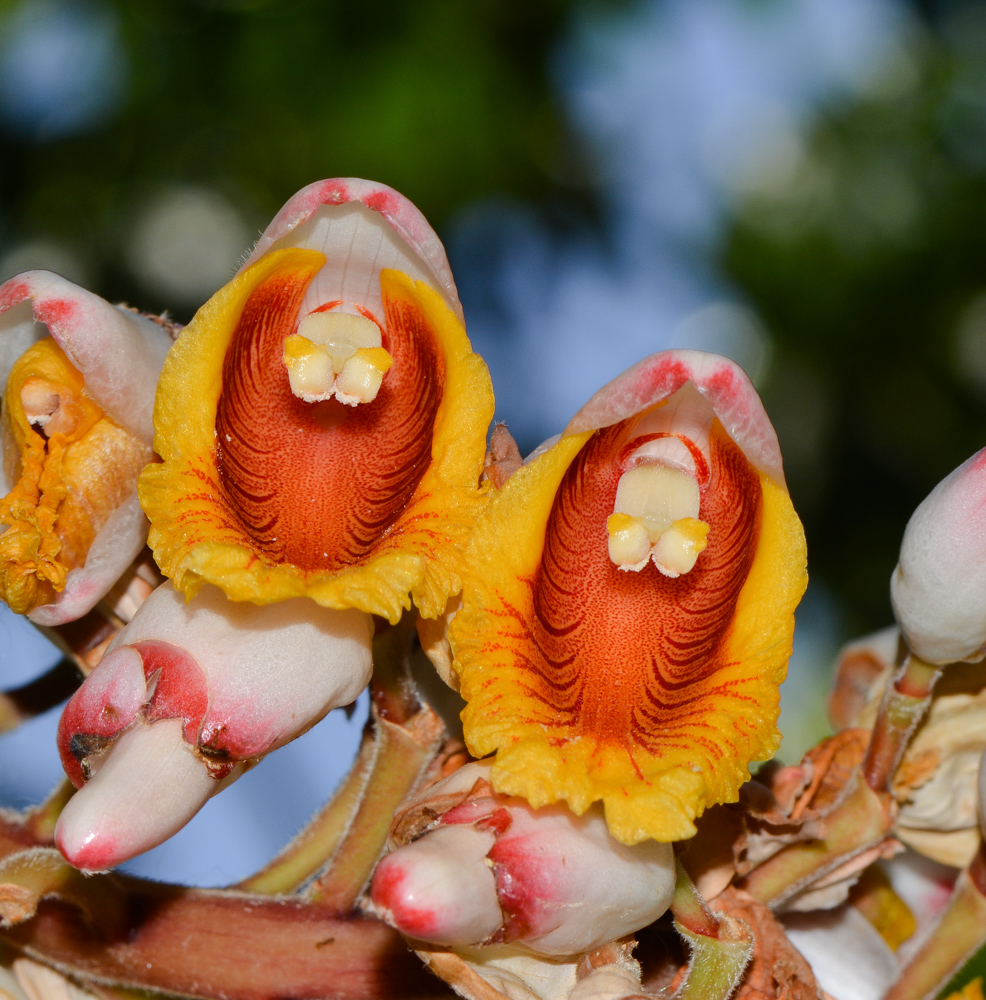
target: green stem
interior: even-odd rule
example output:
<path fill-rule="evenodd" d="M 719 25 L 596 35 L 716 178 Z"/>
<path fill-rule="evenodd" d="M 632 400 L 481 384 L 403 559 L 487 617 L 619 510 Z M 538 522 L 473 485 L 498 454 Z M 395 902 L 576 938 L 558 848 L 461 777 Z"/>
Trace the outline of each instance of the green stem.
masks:
<path fill-rule="evenodd" d="M 396 809 L 413 790 L 444 739 L 445 730 L 438 716 L 419 702 L 409 669 L 410 648 L 414 633 L 414 619 L 385 629 L 374 639 L 374 675 L 371 691 L 373 706 L 373 760 L 358 808 L 326 872 L 308 888 L 307 897 L 338 913 L 347 913 L 353 908 L 385 846 Z"/>
<path fill-rule="evenodd" d="M 934 685 L 941 672 L 941 668 L 927 663 L 910 653 L 900 674 L 884 696 L 873 730 L 863 769 L 865 779 L 870 788 L 878 792 L 887 791 L 910 738 L 929 705 Z"/>
<path fill-rule="evenodd" d="M 367 882 L 386 842 L 396 809 L 413 790 L 421 775 L 436 753 L 444 735 L 444 728 L 431 710 L 427 709 L 420 713 L 420 734 L 378 717 L 374 721 L 376 751 L 372 769 L 356 814 L 326 873 L 312 884 L 306 895 L 337 913 L 345 913 L 351 910 Z"/>
<path fill-rule="evenodd" d="M 960 875 L 951 899 L 931 933 L 901 971 L 897 979 L 885 996 L 884 1000 L 923 1000 L 934 996 L 980 947 L 986 944 L 986 849 L 981 843 L 978 851 L 967 869 Z"/>
<path fill-rule="evenodd" d="M 330 801 L 295 839 L 261 870 L 235 886 L 237 890 L 265 895 L 285 894 L 295 891 L 327 864 L 339 847 L 362 798 L 377 751 L 377 743 L 368 731 L 364 736 L 354 764 L 347 777 Z"/>
<path fill-rule="evenodd" d="M 53 844 L 55 826 L 63 809 L 76 790 L 68 778 L 63 778 L 44 802 L 27 813 L 23 825 L 35 842 L 41 845 Z"/>
<path fill-rule="evenodd" d="M 745 923 L 712 913 L 678 859 L 676 885 L 671 910 L 675 920 L 675 927 L 690 946 L 691 957 L 685 978 L 671 1000 L 724 1000 L 731 995 L 744 972 L 751 956 L 754 942 L 752 932 Z"/>

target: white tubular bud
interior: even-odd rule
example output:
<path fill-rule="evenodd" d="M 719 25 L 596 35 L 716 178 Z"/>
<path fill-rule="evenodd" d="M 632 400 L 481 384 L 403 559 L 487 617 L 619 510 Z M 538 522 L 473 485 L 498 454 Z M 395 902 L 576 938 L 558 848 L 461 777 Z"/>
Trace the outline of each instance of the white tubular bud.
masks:
<path fill-rule="evenodd" d="M 90 779 L 69 801 L 56 824 L 55 839 L 60 851 L 71 864 L 86 871 L 104 870 L 162 843 L 186 824 L 221 786 L 183 737 L 181 719 L 168 719 L 148 725 L 141 721 L 118 737 Z"/>
<path fill-rule="evenodd" d="M 986 450 L 982 450 L 945 478 L 916 509 L 905 530 L 899 562 L 891 578 L 891 597 L 896 619 L 913 654 L 930 663 L 941 664 L 958 661 L 979 662 L 986 651 Z"/>
<path fill-rule="evenodd" d="M 372 883 L 372 899 L 382 918 L 412 938 L 449 946 L 463 946 L 487 939 L 499 929 L 502 919 L 493 873 L 485 858 L 495 840 L 494 834 L 476 830 L 469 826 L 451 826 L 438 829 L 387 856 L 378 867 Z"/>
<path fill-rule="evenodd" d="M 628 847 L 612 838 L 598 809 L 578 818 L 562 806 L 532 810 L 523 800 L 496 795 L 488 784 L 489 764 L 471 764 L 429 789 L 415 804 L 416 809 L 444 801 L 446 810 L 440 825 L 384 858 L 372 881 L 371 898 L 384 919 L 410 938 L 459 947 L 518 941 L 537 954 L 548 956 L 574 955 L 590 950 L 649 925 L 670 906 L 675 882 L 675 866 L 671 845 L 649 841 Z"/>

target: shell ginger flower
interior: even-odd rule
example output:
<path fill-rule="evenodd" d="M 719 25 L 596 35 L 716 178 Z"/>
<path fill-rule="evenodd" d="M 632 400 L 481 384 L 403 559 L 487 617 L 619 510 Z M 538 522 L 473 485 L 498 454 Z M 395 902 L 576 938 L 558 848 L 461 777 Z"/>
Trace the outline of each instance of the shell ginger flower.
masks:
<path fill-rule="evenodd" d="M 201 308 L 175 345 L 161 376 L 155 409 L 155 448 L 165 461 L 143 472 L 140 498 L 151 522 L 150 543 L 161 568 L 189 599 L 207 582 L 220 587 L 229 598 L 262 604 L 304 595 L 331 609 L 352 607 L 396 621 L 413 599 L 426 617 L 436 617 L 459 586 L 455 552 L 463 543 L 484 497 L 478 485 L 493 402 L 487 367 L 469 346 L 454 285 L 441 244 L 415 206 L 386 186 L 346 179 L 317 182 L 295 195 L 274 219 L 241 272 Z"/>
<path fill-rule="evenodd" d="M 38 624 L 51 626 L 71 621 L 87 613 L 119 578 L 144 545 L 148 526 L 136 496 L 137 475 L 151 457 L 151 403 L 158 374 L 172 340 L 166 329 L 151 320 L 109 303 L 51 272 L 31 270 L 0 284 L 0 376 L 3 380 L 3 462 L 0 477 L 0 598 Z"/>
<path fill-rule="evenodd" d="M 491 780 L 498 793 L 524 796 L 535 808 L 563 800 L 579 815 L 602 799 L 609 829 L 622 842 L 682 840 L 696 832 L 692 820 L 711 804 L 735 800 L 751 760 L 768 758 L 778 748 L 779 690 L 791 651 L 794 610 L 806 586 L 804 537 L 786 490 L 776 436 L 749 379 L 732 361 L 694 351 L 671 351 L 649 357 L 600 390 L 571 422 L 559 441 L 514 473 L 494 496 L 477 524 L 465 556 L 463 606 L 452 622 L 449 635 L 467 706 L 463 714 L 466 743 L 475 757 L 497 752 Z"/>

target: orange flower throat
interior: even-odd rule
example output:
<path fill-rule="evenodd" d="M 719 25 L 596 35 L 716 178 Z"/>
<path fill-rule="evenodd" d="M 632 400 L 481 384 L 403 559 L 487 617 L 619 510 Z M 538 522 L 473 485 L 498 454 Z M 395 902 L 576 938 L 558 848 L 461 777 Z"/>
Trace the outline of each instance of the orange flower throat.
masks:
<path fill-rule="evenodd" d="M 445 383 L 444 361 L 434 334 L 423 315 L 405 302 L 387 301 L 382 334 L 384 347 L 395 360 L 374 401 L 350 408 L 334 399 L 310 403 L 293 395 L 283 357 L 285 339 L 297 329 L 299 308 L 312 275 L 307 269 L 275 274 L 249 295 L 223 362 L 223 385 L 216 416 L 218 478 L 229 509 L 260 551 L 274 563 L 290 563 L 307 572 L 333 572 L 361 561 L 400 516 L 430 462 L 433 430 Z"/>

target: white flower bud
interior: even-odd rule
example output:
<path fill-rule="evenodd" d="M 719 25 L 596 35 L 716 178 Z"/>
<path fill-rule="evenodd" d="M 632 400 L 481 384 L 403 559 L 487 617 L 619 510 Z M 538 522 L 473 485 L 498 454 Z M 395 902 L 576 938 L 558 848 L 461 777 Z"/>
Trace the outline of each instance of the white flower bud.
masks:
<path fill-rule="evenodd" d="M 943 480 L 916 509 L 905 530 L 899 562 L 891 578 L 891 596 L 895 615 L 912 652 L 932 665 L 960 661 L 978 662 L 986 652 L 986 450 L 977 453 Z"/>
<path fill-rule="evenodd" d="M 162 842 L 183 826 L 224 782 L 240 773 L 239 763 L 253 761 L 302 734 L 335 707 L 351 703 L 368 683 L 372 667 L 372 619 L 361 611 L 324 609 L 303 598 L 262 606 L 228 601 L 220 591 L 208 586 L 188 604 L 168 582 L 150 596 L 110 646 L 107 654 L 66 706 L 59 727 L 59 748 L 65 769 L 79 789 L 60 818 L 55 835 L 59 847 L 72 864 L 90 870 L 111 867 Z"/>
<path fill-rule="evenodd" d="M 603 816 L 595 809 L 578 818 L 560 805 L 533 811 L 523 800 L 499 796 L 488 786 L 489 764 L 471 764 L 430 789 L 420 800 L 446 803 L 440 825 L 387 856 L 379 865 L 370 889 L 374 904 L 385 919 L 408 937 L 440 944 L 462 946 L 517 940 L 542 955 L 573 955 L 595 948 L 654 922 L 670 905 L 676 877 L 671 845 L 648 841 L 630 847 L 617 842 L 608 832 Z"/>

